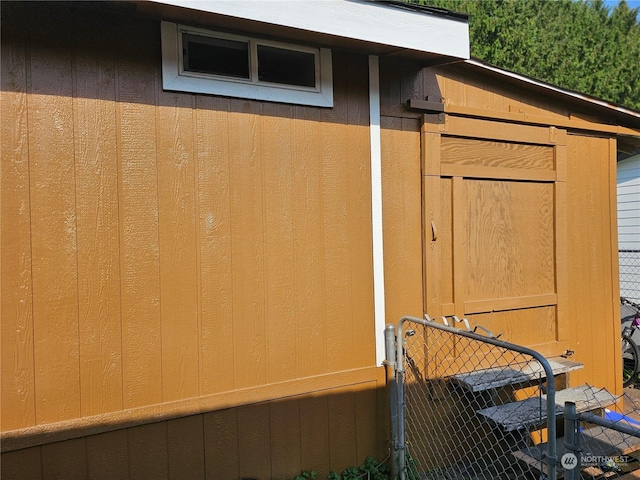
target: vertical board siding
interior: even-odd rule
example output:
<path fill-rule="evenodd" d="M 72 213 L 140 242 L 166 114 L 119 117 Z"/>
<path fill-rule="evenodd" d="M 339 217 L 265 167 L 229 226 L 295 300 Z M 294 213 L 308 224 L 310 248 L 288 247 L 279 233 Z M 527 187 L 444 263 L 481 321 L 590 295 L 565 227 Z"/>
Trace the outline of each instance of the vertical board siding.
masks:
<path fill-rule="evenodd" d="M 351 465 L 356 465 L 358 461 L 356 449 L 351 448 L 351 443 L 356 430 L 356 421 L 355 400 L 352 389 L 349 388 L 328 397 L 329 439 L 329 444 L 332 450 L 331 461 L 331 469 L 339 472 Z"/>
<path fill-rule="evenodd" d="M 121 343 L 119 234 L 118 223 L 118 166 L 115 160 L 117 139 L 115 121 L 115 67 L 113 59 L 108 56 L 94 57 L 81 51 L 75 59 L 74 100 L 75 175 L 76 181 L 79 305 L 80 375 L 82 415 L 89 415 L 122 409 L 122 356 Z"/>
<path fill-rule="evenodd" d="M 252 405 L 227 409 L 114 431 L 2 454 L 2 477 L 12 480 L 41 478 L 134 479 L 203 479 L 220 480 L 292 478 L 304 470 L 317 470 L 320 479 L 326 477 L 331 470 L 341 473 L 346 467 L 358 465 L 371 455 L 383 461 L 388 449 L 388 442 L 381 439 L 376 420 L 380 410 L 378 397 L 384 390 L 374 381 L 351 387 L 333 389 L 313 396 L 305 395 Z M 382 401 L 386 404 L 386 393 Z"/>
<path fill-rule="evenodd" d="M 0 468 L 3 478 L 10 479 L 34 479 L 43 478 L 41 458 L 41 447 L 30 448 L 3 453 L 0 459 Z"/>
<path fill-rule="evenodd" d="M 238 427 L 238 409 L 227 409 L 205 414 L 204 419 L 205 468 L 208 479 L 223 478 L 239 478 L 239 473 L 241 452 L 239 450 Z"/>
<path fill-rule="evenodd" d="M 313 465 L 315 470 L 321 475 L 324 475 L 331 470 L 330 433 L 330 426 L 327 421 L 328 417 L 328 402 L 326 396 L 311 396 L 300 400 L 300 409 L 301 413 L 300 420 L 301 437 L 300 440 L 302 465 Z"/>
<path fill-rule="evenodd" d="M 387 321 L 395 323 L 404 315 L 422 316 L 423 311 L 422 300 L 422 211 L 420 165 L 420 126 L 417 120 L 388 117 L 382 117 L 381 121 L 383 192 L 383 227 L 385 282 L 386 297 L 385 302 Z"/>
<path fill-rule="evenodd" d="M 271 448 L 270 427 L 270 409 L 268 404 L 258 404 L 238 408 L 238 445 L 240 460 L 239 468 L 241 477 L 267 478 L 271 475 L 270 454 Z"/>
<path fill-rule="evenodd" d="M 297 341 L 295 333 L 290 327 L 296 323 L 295 308 L 283 308 L 294 305 L 295 287 L 295 271 L 293 210 L 294 206 L 293 187 L 295 180 L 293 176 L 292 135 L 292 119 L 293 107 L 287 105 L 271 104 L 264 104 L 262 112 L 263 120 L 263 127 L 260 133 L 264 166 L 262 180 L 264 192 L 265 266 L 265 302 L 267 366 L 266 378 L 268 383 L 280 381 L 297 375 Z"/>
<path fill-rule="evenodd" d="M 127 436 L 128 460 L 129 474 L 131 479 L 145 479 L 152 480 L 169 478 L 168 471 L 168 437 L 167 433 L 168 427 L 167 422 L 161 422 L 127 429 Z"/>
<path fill-rule="evenodd" d="M 349 158 L 345 154 L 348 150 L 349 136 L 344 133 L 352 127 L 347 125 L 348 106 L 345 102 L 347 98 L 347 76 L 345 58 L 334 58 L 334 88 L 334 108 L 321 111 L 321 118 L 326 127 L 322 129 L 321 143 L 323 156 L 321 177 L 323 182 L 322 202 L 324 266 L 324 276 L 325 326 L 328 370 L 335 370 L 349 361 L 353 337 L 353 325 L 344 321 L 344 313 L 352 314 L 350 274 L 349 240 L 348 169 Z"/>
<path fill-rule="evenodd" d="M 602 160 L 610 157 L 608 139 L 570 135 L 568 139 L 568 230 L 571 234 L 568 240 L 571 254 L 568 258 L 569 282 L 569 314 L 571 319 L 576 356 L 586 367 L 575 374 L 575 382 L 587 382 L 616 391 L 620 388 L 618 375 L 614 375 L 615 361 L 613 356 L 620 329 L 619 318 L 614 318 L 611 299 L 617 294 L 617 286 L 612 285 L 612 243 L 610 196 L 610 165 Z"/>
<path fill-rule="evenodd" d="M 228 394 L 233 405 L 235 391 L 373 366 L 375 358 L 371 240 L 367 56 L 334 52 L 335 109 L 325 109 L 167 92 L 161 88 L 158 22 L 107 13 L 37 3 L 3 6 L 28 41 L 3 28 L 2 50 L 2 431 L 178 401 L 185 405 L 203 395 Z M 377 428 L 382 384 L 368 382 L 355 388 L 337 384 L 297 397 L 170 420 L 3 454 L 2 461 L 11 472 L 18 462 L 34 457 L 22 478 L 266 478 L 296 475 L 303 467 L 324 472 L 362 462 L 366 455 L 377 454 L 386 434 Z M 278 397 L 278 386 L 269 387 L 269 397 Z M 246 402 L 246 391 L 236 396 Z"/>
<path fill-rule="evenodd" d="M 78 304 L 77 225 L 75 179 L 75 162 L 73 99 L 73 59 L 70 53 L 59 49 L 32 49 L 30 53 L 30 82 L 28 104 L 31 219 L 31 232 L 33 295 L 35 395 L 37 423 L 55 422 L 80 416 L 80 376 Z"/>
<path fill-rule="evenodd" d="M 41 446 L 42 478 L 46 480 L 51 479 L 58 479 L 81 480 L 89 478 L 87 451 L 85 438 L 70 440 L 48 444 Z"/>
<path fill-rule="evenodd" d="M 264 205 L 262 174 L 264 166 L 260 156 L 260 130 L 262 125 L 260 119 L 260 104 L 241 100 L 231 100 L 231 111 L 229 117 L 229 146 L 231 165 L 231 186 L 230 193 L 232 213 L 231 227 L 233 308 L 234 315 L 233 330 L 234 360 L 234 388 L 245 388 L 265 383 L 267 365 L 265 311 L 264 222 L 263 214 Z"/>
<path fill-rule="evenodd" d="M 270 425 L 270 446 L 271 472 L 281 472 L 281 475 L 293 478 L 300 473 L 303 468 L 301 457 L 301 444 L 300 405 L 299 400 L 295 400 L 287 402 L 275 402 L 270 405 L 269 417 Z"/>
<path fill-rule="evenodd" d="M 305 372 L 309 375 L 317 375 L 327 371 L 327 334 L 324 327 L 325 309 L 325 294 L 323 286 L 325 268 L 324 263 L 324 220 L 322 208 L 322 196 L 324 181 L 322 174 L 322 151 L 318 148 L 307 148 L 307 145 L 321 145 L 320 112 L 316 109 L 305 107 L 294 107 L 296 121 L 292 125 L 292 144 L 294 161 L 292 163 L 293 175 L 296 180 L 293 184 L 293 233 L 294 278 L 295 292 L 294 299 L 296 324 L 288 333 L 296 336 L 297 352 L 296 364 L 299 372 Z"/>
<path fill-rule="evenodd" d="M 119 191 L 121 297 L 123 373 L 123 407 L 129 408 L 162 402 L 162 363 L 160 292 L 159 227 L 155 106 L 156 78 L 153 68 L 142 68 L 136 63 L 118 62 L 117 114 Z"/>
<path fill-rule="evenodd" d="M 168 450 L 168 467 L 170 479 L 183 479 L 185 480 L 205 478 L 205 472 L 203 433 L 204 424 L 202 415 L 196 415 L 168 421 L 167 426 Z"/>
<path fill-rule="evenodd" d="M 230 187 L 231 189 L 231 160 L 229 150 L 229 99 L 201 96 L 196 99 L 196 134 L 198 165 L 198 174 L 199 248 L 200 308 L 201 326 L 200 337 L 201 353 L 200 374 L 201 394 L 209 394 L 232 390 L 234 386 L 234 368 L 220 368 L 220 365 L 233 365 L 234 352 L 233 343 L 234 328 L 233 323 L 232 246 Z"/>
<path fill-rule="evenodd" d="M 14 44 L 1 42 L 1 120 L 2 126 L 0 147 L 2 152 L 1 173 L 2 182 L 1 195 L 1 210 L 2 226 L 0 230 L 2 249 L 2 266 L 0 276 L 1 303 L 2 307 L 1 342 L 2 386 L 1 390 L 0 421 L 2 428 L 10 430 L 36 424 L 35 401 L 35 372 L 33 363 L 34 341 L 30 204 L 29 147 L 27 108 L 27 62 L 25 45 L 18 43 Z"/>
<path fill-rule="evenodd" d="M 160 106 L 156 108 L 157 148 L 158 190 L 161 330 L 162 334 L 162 374 L 163 402 L 199 396 L 199 369 L 197 261 L 195 193 L 194 131 L 191 96 L 161 92 L 159 99 Z"/>
<path fill-rule="evenodd" d="M 98 480 L 116 480 L 120 479 L 125 480 L 129 479 L 129 454 L 126 429 L 110 432 L 99 435 L 86 437 L 85 441 L 87 462 L 87 479 Z"/>

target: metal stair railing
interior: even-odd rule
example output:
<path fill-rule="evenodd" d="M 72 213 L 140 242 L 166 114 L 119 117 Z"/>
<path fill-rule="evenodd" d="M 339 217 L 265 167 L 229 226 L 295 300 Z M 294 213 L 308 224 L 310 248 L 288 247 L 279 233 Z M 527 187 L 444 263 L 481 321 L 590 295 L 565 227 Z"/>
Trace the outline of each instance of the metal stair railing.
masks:
<path fill-rule="evenodd" d="M 531 470 L 519 464 L 511 454 L 511 449 L 542 442 L 544 435 L 548 439 L 540 470 L 545 472 L 547 479 L 556 480 L 556 416 L 554 372 L 546 358 L 534 350 L 501 340 L 483 328 L 484 335 L 471 330 L 467 321 L 456 317 L 442 317 L 442 324 L 425 315 L 425 319 L 407 316 L 401 318 L 396 326 L 390 324 L 385 328 L 386 366 L 393 372 L 390 376 L 392 439 L 392 474 L 401 480 L 501 479 L 530 478 Z M 483 407 L 511 401 L 522 394 L 540 398 L 540 425 L 506 432 L 475 413 Z M 450 321 L 465 328 L 449 326 Z"/>

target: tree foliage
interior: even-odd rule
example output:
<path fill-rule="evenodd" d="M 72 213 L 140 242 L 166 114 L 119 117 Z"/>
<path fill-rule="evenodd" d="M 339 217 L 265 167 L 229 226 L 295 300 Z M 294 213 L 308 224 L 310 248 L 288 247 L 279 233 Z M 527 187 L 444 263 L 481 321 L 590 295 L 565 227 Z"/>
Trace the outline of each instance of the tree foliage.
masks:
<path fill-rule="evenodd" d="M 640 24 L 637 19 L 639 8 L 632 8 L 623 0 L 612 10 L 605 6 L 603 0 L 412 0 L 412 2 L 435 6 L 469 14 L 471 49 L 472 56 L 506 69 L 542 80 L 568 89 L 584 93 L 640 110 Z"/>

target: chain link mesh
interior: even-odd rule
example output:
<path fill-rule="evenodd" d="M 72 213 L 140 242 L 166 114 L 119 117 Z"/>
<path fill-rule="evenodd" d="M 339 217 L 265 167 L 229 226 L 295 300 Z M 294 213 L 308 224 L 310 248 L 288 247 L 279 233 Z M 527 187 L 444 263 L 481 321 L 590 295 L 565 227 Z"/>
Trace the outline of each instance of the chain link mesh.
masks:
<path fill-rule="evenodd" d="M 404 341 L 405 438 L 407 447 L 406 464 L 408 480 L 472 480 L 537 479 L 546 468 L 543 458 L 532 461 L 538 464 L 537 469 L 519 460 L 513 452 L 522 452 L 527 456 L 532 449 L 546 440 L 546 399 L 544 395 L 545 377 L 542 365 L 532 357 L 476 340 L 415 323 L 408 323 Z"/>
<path fill-rule="evenodd" d="M 619 250 L 619 257 L 620 279 L 620 295 L 636 303 L 640 303 L 640 250 Z"/>
<path fill-rule="evenodd" d="M 580 478 L 585 479 L 611 479 L 622 478 L 640 469 L 640 438 L 623 431 L 631 427 L 640 430 L 640 392 L 632 390 L 627 390 L 620 400 L 613 405 L 603 404 L 600 410 L 593 413 L 614 423 L 607 427 L 583 420 L 579 422 L 578 437 L 579 451 L 581 467 Z M 564 445 L 558 445 L 558 452 L 559 460 L 565 453 Z M 560 466 L 559 475 L 565 473 Z M 638 478 L 638 476 L 626 478 Z"/>

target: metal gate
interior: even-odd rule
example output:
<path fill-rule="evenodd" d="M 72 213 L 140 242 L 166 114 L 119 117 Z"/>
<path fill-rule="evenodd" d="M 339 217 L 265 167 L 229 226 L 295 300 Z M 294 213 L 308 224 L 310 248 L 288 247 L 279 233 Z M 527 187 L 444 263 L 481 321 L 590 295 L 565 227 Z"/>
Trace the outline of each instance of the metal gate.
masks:
<path fill-rule="evenodd" d="M 425 315 L 426 319 L 403 317 L 396 326 L 388 325 L 386 329 L 386 365 L 393 370 L 391 397 L 393 468 L 395 476 L 403 480 L 484 480 L 556 478 L 556 410 L 554 381 L 547 383 L 546 378 L 553 379 L 553 371 L 548 361 L 536 351 L 500 340 L 487 331 L 471 331 L 467 321 L 453 317 L 435 322 Z M 542 453 L 532 464 L 530 452 L 533 448 Z"/>

